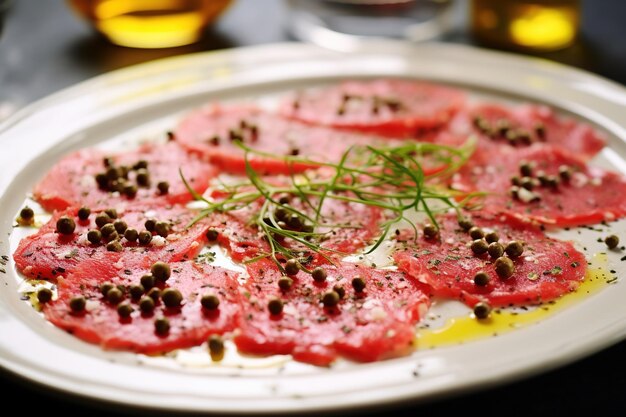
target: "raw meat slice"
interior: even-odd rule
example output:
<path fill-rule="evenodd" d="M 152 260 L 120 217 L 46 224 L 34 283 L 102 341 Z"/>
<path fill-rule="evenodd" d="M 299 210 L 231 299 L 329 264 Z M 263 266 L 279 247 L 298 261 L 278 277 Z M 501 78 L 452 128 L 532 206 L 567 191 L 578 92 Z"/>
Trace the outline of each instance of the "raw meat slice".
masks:
<path fill-rule="evenodd" d="M 325 266 L 328 276 L 324 283 L 316 283 L 310 275 L 302 272 L 293 277 L 293 284 L 291 288 L 283 292 L 278 285 L 281 274 L 272 262 L 265 260 L 247 266 L 250 277 L 245 286 L 246 292 L 241 296 L 242 308 L 240 330 L 234 340 L 240 352 L 259 355 L 292 354 L 295 360 L 318 365 L 328 365 L 339 356 L 358 361 L 367 362 L 410 352 L 414 341 L 415 325 L 429 307 L 429 298 L 422 285 L 407 278 L 400 272 L 376 270 L 354 264 L 342 263 L 337 266 Z M 346 293 L 335 307 L 325 307 L 321 300 L 324 294 L 332 290 L 334 286 L 341 286 Z M 285 303 L 281 314 L 271 314 L 268 310 L 268 304 L 275 296 Z M 350 283 L 358 275 L 365 283 L 365 290 L 357 294 Z"/>
<path fill-rule="evenodd" d="M 430 286 L 435 295 L 458 299 L 471 306 L 480 301 L 487 301 L 494 306 L 524 305 L 537 304 L 555 299 L 576 289 L 585 276 L 587 265 L 584 255 L 574 248 L 572 244 L 547 237 L 540 229 L 513 219 L 474 216 L 473 223 L 485 231 L 495 231 L 499 237 L 499 242 L 505 246 L 512 241 L 523 242 L 524 250 L 520 257 L 503 256 L 513 261 L 515 273 L 507 279 L 500 278 L 495 269 L 495 260 L 487 253 L 476 255 L 470 247 L 472 240 L 468 233 L 459 227 L 456 214 L 439 217 L 439 238 L 428 239 L 420 235 L 415 242 L 413 236 L 408 237 L 394 256 L 398 268 L 412 277 Z M 483 286 L 476 284 L 473 279 L 478 272 L 485 272 L 489 277 L 489 283 Z"/>

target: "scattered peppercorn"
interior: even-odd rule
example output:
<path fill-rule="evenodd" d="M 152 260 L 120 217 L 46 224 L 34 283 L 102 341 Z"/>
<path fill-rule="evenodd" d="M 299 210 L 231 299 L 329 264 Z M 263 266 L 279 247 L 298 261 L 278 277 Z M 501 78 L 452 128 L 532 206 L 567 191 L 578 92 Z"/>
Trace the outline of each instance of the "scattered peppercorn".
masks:
<path fill-rule="evenodd" d="M 166 307 L 175 308 L 180 307 L 183 299 L 182 295 L 178 289 L 170 288 L 166 288 L 162 293 L 161 298 Z"/>
<path fill-rule="evenodd" d="M 316 267 L 312 272 L 312 277 L 315 282 L 321 283 L 325 281 L 327 277 L 327 273 L 325 269 L 321 267 Z"/>
<path fill-rule="evenodd" d="M 148 291 L 147 295 L 155 301 L 155 302 L 159 301 L 161 296 L 161 292 L 159 288 L 155 287 L 153 287 Z"/>
<path fill-rule="evenodd" d="M 483 287 L 488 285 L 489 281 L 490 281 L 489 277 L 487 273 L 480 271 L 482 272 L 479 272 L 475 275 L 473 280 L 475 285 Z"/>
<path fill-rule="evenodd" d="M 142 312 L 142 313 L 147 314 L 152 313 L 155 307 L 155 302 L 152 298 L 148 296 L 143 296 L 145 297 L 142 297 L 139 303 L 139 307 Z"/>
<path fill-rule="evenodd" d="M 211 357 L 212 361 L 217 362 L 221 361 L 223 359 L 225 350 L 224 345 L 223 339 L 218 335 L 211 335 L 208 340 L 209 353 Z"/>
<path fill-rule="evenodd" d="M 108 292 L 115 287 L 111 282 L 106 282 L 100 285 L 100 293 L 105 297 L 106 297 Z"/>
<path fill-rule="evenodd" d="M 138 234 L 139 235 L 137 230 L 133 228 L 127 228 L 124 232 L 124 236 L 128 242 L 136 242 L 138 238 Z"/>
<path fill-rule="evenodd" d="M 204 294 L 201 299 L 201 306 L 208 310 L 214 310 L 218 308 L 220 303 L 220 301 L 218 297 L 214 294 Z"/>
<path fill-rule="evenodd" d="M 558 171 L 560 179 L 564 182 L 568 182 L 571 178 L 571 170 L 568 166 L 564 165 L 560 165 Z"/>
<path fill-rule="evenodd" d="M 343 299 L 345 296 L 345 290 L 343 287 L 343 286 L 338 285 L 334 285 L 333 287 L 333 291 L 334 291 L 338 294 L 340 299 Z"/>
<path fill-rule="evenodd" d="M 472 239 L 481 239 L 484 237 L 484 233 L 482 229 L 478 227 L 475 226 L 469 229 L 469 234 Z"/>
<path fill-rule="evenodd" d="M 170 227 L 168 223 L 160 221 L 156 223 L 155 227 L 155 231 L 158 235 L 162 237 L 166 237 L 169 235 Z"/>
<path fill-rule="evenodd" d="M 211 228 L 206 232 L 206 236 L 208 240 L 208 241 L 212 242 L 216 241 L 219 235 L 219 232 L 215 229 Z"/>
<path fill-rule="evenodd" d="M 72 312 L 77 313 L 84 311 L 86 306 L 86 301 L 85 297 L 81 296 L 75 296 L 70 299 L 69 306 L 72 311 Z"/>
<path fill-rule="evenodd" d="M 140 169 L 138 170 L 135 178 L 138 186 L 143 187 L 149 187 L 150 183 L 150 177 L 148 171 L 145 169 Z"/>
<path fill-rule="evenodd" d="M 116 232 L 116 230 L 113 224 L 112 223 L 108 223 L 101 227 L 100 231 L 101 231 L 102 236 L 106 238 L 107 237 Z"/>
<path fill-rule="evenodd" d="M 89 217 L 91 213 L 91 210 L 87 207 L 84 206 L 79 209 L 77 214 L 79 219 L 83 221 L 87 220 Z"/>
<path fill-rule="evenodd" d="M 124 249 L 122 245 L 119 241 L 120 240 L 113 240 L 108 243 L 107 243 L 106 247 L 107 251 L 116 252 L 120 252 Z"/>
<path fill-rule="evenodd" d="M 140 298 L 144 293 L 145 292 L 145 288 L 140 284 L 136 284 L 131 286 L 130 285 L 129 292 L 132 298 L 136 300 Z"/>
<path fill-rule="evenodd" d="M 116 287 L 112 287 L 106 294 L 106 298 L 108 302 L 114 305 L 115 305 L 119 304 L 124 297 L 124 295 L 122 291 L 118 288 Z"/>
<path fill-rule="evenodd" d="M 334 307 L 339 303 L 340 299 L 339 294 L 333 290 L 327 292 L 325 292 L 322 297 L 322 302 L 325 307 L 330 307 L 328 308 Z"/>
<path fill-rule="evenodd" d="M 132 306 L 128 303 L 121 303 L 123 304 L 119 304 L 117 308 L 117 312 L 120 318 L 129 318 L 134 310 Z"/>
<path fill-rule="evenodd" d="M 147 169 L 148 167 L 148 161 L 144 160 L 139 160 L 138 162 L 133 165 L 133 169 L 136 170 L 143 169 Z"/>
<path fill-rule="evenodd" d="M 94 229 L 88 231 L 87 236 L 88 241 L 93 244 L 98 244 L 100 243 L 102 239 L 102 235 L 100 231 L 96 229 Z"/>
<path fill-rule="evenodd" d="M 124 234 L 127 229 L 128 229 L 128 225 L 122 220 L 115 220 L 113 224 L 114 227 L 116 231 L 120 234 Z"/>
<path fill-rule="evenodd" d="M 479 319 L 484 319 L 488 318 L 491 312 L 491 307 L 488 303 L 484 302 L 478 302 L 474 307 L 473 311 L 476 318 Z"/>
<path fill-rule="evenodd" d="M 431 239 L 435 238 L 438 234 L 438 228 L 431 224 L 428 224 L 424 226 L 423 231 L 425 238 L 430 239 Z"/>
<path fill-rule="evenodd" d="M 491 258 L 496 259 L 500 257 L 504 254 L 504 246 L 501 244 L 497 242 L 492 242 L 492 243 L 488 245 L 488 253 Z"/>
<path fill-rule="evenodd" d="M 155 279 L 159 282 L 165 282 L 170 278 L 171 274 L 171 270 L 168 264 L 164 262 L 159 261 L 154 263 L 151 268 L 151 272 Z"/>
<path fill-rule="evenodd" d="M 62 216 L 57 220 L 56 225 L 56 229 L 58 233 L 65 235 L 70 235 L 74 233 L 76 225 L 73 219 L 67 216 Z"/>
<path fill-rule="evenodd" d="M 118 213 L 117 213 L 116 209 L 112 208 L 109 208 L 103 211 L 112 219 L 116 219 L 118 217 Z"/>
<path fill-rule="evenodd" d="M 135 198 L 137 194 L 138 190 L 137 186 L 133 184 L 128 184 L 124 186 L 122 191 L 124 195 L 131 199 Z"/>
<path fill-rule="evenodd" d="M 459 218 L 458 223 L 461 228 L 465 231 L 469 231 L 470 229 L 474 227 L 474 225 L 472 221 L 470 219 L 466 218 Z"/>
<path fill-rule="evenodd" d="M 161 181 L 157 183 L 157 188 L 160 194 L 164 195 L 169 193 L 169 186 L 170 188 L 169 182 L 165 181 Z"/>
<path fill-rule="evenodd" d="M 164 317 L 160 317 L 155 320 L 154 324 L 156 333 L 161 336 L 165 335 L 169 332 L 170 328 L 170 324 L 168 319 Z"/>
<path fill-rule="evenodd" d="M 149 231 L 145 230 L 143 231 L 141 231 L 138 235 L 138 240 L 140 244 L 145 245 L 149 244 L 150 243 L 152 239 L 152 235 Z"/>
<path fill-rule="evenodd" d="M 292 276 L 296 275 L 299 271 L 299 266 L 298 262 L 294 259 L 290 259 L 285 263 L 284 270 L 286 275 L 291 276 Z"/>
<path fill-rule="evenodd" d="M 491 243 L 498 242 L 499 240 L 499 235 L 495 232 L 490 232 L 485 235 L 485 239 L 487 243 Z"/>
<path fill-rule="evenodd" d="M 495 270 L 498 276 L 503 279 L 507 279 L 513 275 L 515 271 L 515 267 L 513 261 L 509 258 L 503 256 L 499 258 L 495 261 L 494 267 L 495 265 Z"/>
<path fill-rule="evenodd" d="M 611 236 L 607 236 L 604 241 L 606 245 L 609 249 L 615 249 L 619 244 L 619 237 L 615 235 L 609 235 Z"/>
<path fill-rule="evenodd" d="M 143 275 L 140 279 L 140 282 L 143 287 L 148 290 L 154 287 L 155 285 L 155 279 L 153 275 L 151 274 L 145 274 L 147 275 Z"/>
<path fill-rule="evenodd" d="M 359 276 L 352 278 L 351 284 L 354 289 L 357 293 L 363 292 L 366 287 L 366 284 L 363 278 Z"/>
<path fill-rule="evenodd" d="M 33 224 L 34 220 L 34 211 L 28 206 L 26 206 L 20 210 L 19 219 L 20 223 L 28 225 Z"/>
<path fill-rule="evenodd" d="M 144 226 L 146 230 L 151 232 L 154 231 L 157 223 L 157 220 L 155 219 L 147 219 L 144 224 Z"/>
<path fill-rule="evenodd" d="M 95 218 L 95 222 L 98 227 L 101 228 L 105 225 L 112 222 L 113 221 L 107 213 L 101 212 L 103 213 L 98 213 Z"/>
<path fill-rule="evenodd" d="M 487 252 L 488 250 L 488 245 L 486 241 L 482 239 L 477 239 L 472 242 L 472 243 L 470 247 L 472 251 L 475 255 L 481 255 Z"/>
<path fill-rule="evenodd" d="M 268 309 L 271 315 L 279 315 L 282 313 L 283 309 L 283 301 L 277 298 L 272 298 L 268 303 Z"/>
<path fill-rule="evenodd" d="M 524 250 L 523 244 L 521 242 L 517 241 L 511 241 L 506 245 L 505 250 L 505 251 L 508 256 L 512 258 L 516 258 L 522 255 Z"/>
<path fill-rule="evenodd" d="M 52 298 L 53 294 L 51 290 L 47 288 L 43 287 L 45 288 L 40 288 L 37 292 L 37 298 L 40 303 L 45 303 L 49 302 Z"/>

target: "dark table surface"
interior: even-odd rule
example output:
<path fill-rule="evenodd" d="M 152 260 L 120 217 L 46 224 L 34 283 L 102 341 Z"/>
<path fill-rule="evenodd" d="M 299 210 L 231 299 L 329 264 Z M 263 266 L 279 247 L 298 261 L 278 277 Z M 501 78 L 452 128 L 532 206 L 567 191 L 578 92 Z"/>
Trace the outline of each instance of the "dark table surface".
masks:
<path fill-rule="evenodd" d="M 238 0 L 217 24 L 207 30 L 204 39 L 196 44 L 178 48 L 155 50 L 140 50 L 111 45 L 93 33 L 86 24 L 75 17 L 61 0 L 17 0 L 9 11 L 3 33 L 0 37 L 0 120 L 16 109 L 60 89 L 97 75 L 119 68 L 164 57 L 202 51 L 291 40 L 285 29 L 284 23 L 288 16 L 285 6 L 280 0 Z M 430 415 L 448 412 L 506 416 L 555 415 L 580 415 L 584 413 L 599 415 L 626 415 L 626 342 L 617 345 L 568 366 L 517 382 L 490 389 L 418 405 L 403 405 L 393 411 L 394 415 Z M 626 0 L 588 0 L 583 2 L 583 19 L 580 40 L 573 46 L 565 50 L 539 55 L 545 58 L 582 68 L 626 85 Z M 10 405 L 35 414 L 52 410 L 63 413 L 101 415 L 126 415 L 132 410 L 112 409 L 96 402 L 74 398 L 39 386 L 3 372 L 0 376 L 0 394 L 6 408 Z M 462 27 L 444 37 L 444 41 L 472 44 L 472 40 Z M 381 411 L 373 411 L 379 415 L 386 415 Z"/>

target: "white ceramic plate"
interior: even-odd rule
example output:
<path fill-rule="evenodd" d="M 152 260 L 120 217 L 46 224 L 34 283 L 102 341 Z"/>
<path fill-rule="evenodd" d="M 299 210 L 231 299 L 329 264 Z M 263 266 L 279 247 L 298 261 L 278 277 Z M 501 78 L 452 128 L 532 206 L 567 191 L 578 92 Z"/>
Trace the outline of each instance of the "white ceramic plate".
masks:
<path fill-rule="evenodd" d="M 211 100 L 258 100 L 269 102 L 278 94 L 297 88 L 354 77 L 389 76 L 411 77 L 456 85 L 471 91 L 472 96 L 507 101 L 545 102 L 603 128 L 609 137 L 609 146 L 595 162 L 625 172 L 622 156 L 626 156 L 626 89 L 594 76 L 556 64 L 458 46 L 434 44 L 418 45 L 379 42 L 365 45 L 347 55 L 300 44 L 280 44 L 179 57 L 133 67 L 87 81 L 27 107 L 0 126 L 0 255 L 10 256 L 18 239 L 11 236 L 13 219 L 23 203 L 25 194 L 53 163 L 69 151 L 107 141 L 158 135 L 173 126 L 181 113 Z M 88 397 L 135 406 L 170 410 L 255 413 L 334 410 L 424 399 L 509 381 L 565 364 L 622 340 L 626 334 L 626 286 L 620 281 L 537 324 L 496 337 L 457 346 L 418 351 L 408 357 L 369 364 L 340 363 L 329 369 L 298 365 L 284 358 L 277 358 L 248 367 L 180 366 L 170 361 L 151 361 L 139 355 L 104 351 L 80 341 L 47 323 L 28 303 L 20 300 L 17 288 L 20 279 L 11 260 L 0 277 L 0 366 L 50 387 Z M 588 256 L 604 248 L 597 242 L 598 232 L 586 231 L 581 235 L 571 232 L 580 245 L 588 246 Z M 608 267 L 626 273 L 616 254 L 609 255 Z M 624 231 L 623 221 L 616 227 Z"/>

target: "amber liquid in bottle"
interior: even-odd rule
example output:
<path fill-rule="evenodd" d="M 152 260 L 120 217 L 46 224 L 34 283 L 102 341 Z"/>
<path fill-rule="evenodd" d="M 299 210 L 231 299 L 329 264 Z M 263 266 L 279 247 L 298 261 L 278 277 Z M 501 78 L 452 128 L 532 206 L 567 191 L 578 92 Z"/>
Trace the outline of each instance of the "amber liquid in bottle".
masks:
<path fill-rule="evenodd" d="M 86 19 L 101 33 L 114 43 L 126 46 L 145 48 L 157 48 L 177 46 L 193 43 L 199 39 L 204 28 L 210 23 L 227 7 L 231 0 L 68 0 L 73 9 Z"/>
<path fill-rule="evenodd" d="M 579 27 L 580 13 L 580 0 L 472 0 L 471 13 L 471 24 L 473 35 L 477 40 L 486 45 L 509 49 L 516 49 L 540 51 L 547 51 L 560 49 L 570 45 L 575 41 Z"/>

